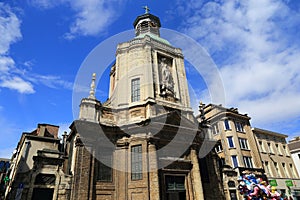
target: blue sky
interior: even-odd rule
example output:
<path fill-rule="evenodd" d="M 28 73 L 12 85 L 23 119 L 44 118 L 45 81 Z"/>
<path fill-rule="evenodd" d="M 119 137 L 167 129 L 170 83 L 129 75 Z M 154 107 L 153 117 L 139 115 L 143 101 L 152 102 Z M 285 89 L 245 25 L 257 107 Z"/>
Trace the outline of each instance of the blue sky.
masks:
<path fill-rule="evenodd" d="M 99 1 L 95 0 L 24 0 L 20 1 L 0 0 L 0 153 L 0 157 L 10 157 L 13 150 L 16 146 L 22 132 L 31 131 L 36 128 L 37 123 L 49 123 L 61 126 L 61 132 L 66 131 L 73 120 L 72 111 L 72 90 L 74 81 L 81 64 L 92 49 L 96 47 L 99 43 L 116 34 L 133 28 L 132 23 L 137 16 L 143 13 L 142 6 L 148 5 L 152 13 L 160 17 L 163 27 L 181 32 L 193 38 L 207 50 L 218 67 L 223 81 L 227 107 L 238 107 L 240 112 L 249 114 L 252 118 L 251 122 L 253 126 L 286 134 L 292 137 L 300 134 L 300 0 L 248 0 L 234 1 L 216 0 L 212 1 L 190 0 L 183 1 L 177 0 L 170 1 L 122 0 Z M 187 70 L 190 82 L 198 98 L 206 103 L 210 102 L 209 92 L 193 68 L 188 66 Z M 102 77 L 101 88 L 98 87 L 96 96 L 102 101 L 106 100 L 105 88 L 107 87 L 107 79 Z"/>

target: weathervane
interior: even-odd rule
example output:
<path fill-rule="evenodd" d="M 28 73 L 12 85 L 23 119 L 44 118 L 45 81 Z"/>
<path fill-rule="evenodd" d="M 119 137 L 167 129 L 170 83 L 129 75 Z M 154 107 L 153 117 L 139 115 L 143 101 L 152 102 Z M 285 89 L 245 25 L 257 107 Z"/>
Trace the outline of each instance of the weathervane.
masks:
<path fill-rule="evenodd" d="M 150 10 L 148 6 L 147 5 L 142 7 L 144 8 L 142 9 L 145 9 L 145 14 L 148 14 Z"/>

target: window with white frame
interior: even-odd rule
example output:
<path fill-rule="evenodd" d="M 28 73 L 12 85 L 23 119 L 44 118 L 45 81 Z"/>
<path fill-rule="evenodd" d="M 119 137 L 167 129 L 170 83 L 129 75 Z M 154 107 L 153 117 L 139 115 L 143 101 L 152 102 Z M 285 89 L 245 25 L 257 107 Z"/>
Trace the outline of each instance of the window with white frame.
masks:
<path fill-rule="evenodd" d="M 280 176 L 281 178 L 280 170 L 279 170 L 277 162 L 274 162 L 275 172 L 276 170 L 276 176 Z"/>
<path fill-rule="evenodd" d="M 140 100 L 140 79 L 138 78 L 134 78 L 136 79 L 132 79 L 131 82 L 131 102 L 135 102 Z"/>
<path fill-rule="evenodd" d="M 215 148 L 216 153 L 218 153 L 222 151 L 223 149 L 221 144 L 218 144 Z"/>
<path fill-rule="evenodd" d="M 245 167 L 248 168 L 253 168 L 252 159 L 251 157 L 244 156 L 243 158 Z"/>
<path fill-rule="evenodd" d="M 241 149 L 249 150 L 248 145 L 247 139 L 243 138 L 239 138 L 239 141 Z"/>
<path fill-rule="evenodd" d="M 273 153 L 273 149 L 270 142 L 267 143 L 269 153 Z"/>
<path fill-rule="evenodd" d="M 224 126 L 225 130 L 231 130 L 230 126 L 229 121 L 230 120 L 226 119 L 224 121 Z"/>
<path fill-rule="evenodd" d="M 240 122 L 236 121 L 238 122 L 235 122 L 236 131 L 240 132 L 244 132 L 244 123 Z"/>
<path fill-rule="evenodd" d="M 239 167 L 238 166 L 238 162 L 237 157 L 238 156 L 235 155 L 231 156 L 233 168 Z"/>
<path fill-rule="evenodd" d="M 285 146 L 287 145 L 283 145 L 283 148 L 285 152 L 286 156 L 290 156 L 290 154 L 287 147 Z"/>
<path fill-rule="evenodd" d="M 264 146 L 263 147 L 263 142 L 261 141 L 259 141 L 259 147 L 261 152 L 266 152 Z"/>
<path fill-rule="evenodd" d="M 228 137 L 227 136 L 228 146 L 230 148 L 234 148 L 235 147 L 234 143 L 233 138 L 232 136 Z"/>
<path fill-rule="evenodd" d="M 219 130 L 218 123 L 214 123 L 216 124 L 213 124 L 211 128 L 212 130 L 212 132 L 214 135 L 219 134 Z"/>
<path fill-rule="evenodd" d="M 293 165 L 294 164 L 289 164 L 291 174 L 291 178 L 295 178 L 296 176 L 295 171 Z"/>
<path fill-rule="evenodd" d="M 267 161 L 264 162 L 266 173 L 270 174 L 268 175 L 272 177 L 273 176 L 272 172 L 269 167 L 269 162 Z"/>
<path fill-rule="evenodd" d="M 289 177 L 287 173 L 287 171 L 285 163 L 282 163 L 282 165 L 284 177 Z"/>
<path fill-rule="evenodd" d="M 280 147 L 279 144 L 275 144 L 277 152 L 278 152 L 278 155 L 282 155 L 282 152 Z"/>

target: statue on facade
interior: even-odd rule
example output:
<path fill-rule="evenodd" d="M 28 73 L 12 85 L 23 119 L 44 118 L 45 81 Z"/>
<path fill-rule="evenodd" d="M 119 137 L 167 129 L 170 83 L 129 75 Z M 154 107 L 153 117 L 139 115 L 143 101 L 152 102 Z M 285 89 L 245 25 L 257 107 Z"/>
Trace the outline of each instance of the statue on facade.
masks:
<path fill-rule="evenodd" d="M 171 70 L 169 65 L 167 64 L 166 59 L 167 58 L 162 58 L 160 62 L 161 73 L 162 77 L 161 82 L 162 80 L 161 86 L 161 90 L 163 95 L 170 94 L 170 93 L 173 94 L 174 92 L 174 84 Z"/>

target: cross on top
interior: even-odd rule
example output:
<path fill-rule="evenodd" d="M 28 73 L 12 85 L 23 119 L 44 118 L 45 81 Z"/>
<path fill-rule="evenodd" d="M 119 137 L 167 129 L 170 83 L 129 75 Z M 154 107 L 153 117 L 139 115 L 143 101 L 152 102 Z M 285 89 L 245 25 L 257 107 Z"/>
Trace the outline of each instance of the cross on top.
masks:
<path fill-rule="evenodd" d="M 148 14 L 150 10 L 151 9 L 147 6 L 142 7 L 144 8 L 145 12 L 145 14 Z"/>

